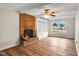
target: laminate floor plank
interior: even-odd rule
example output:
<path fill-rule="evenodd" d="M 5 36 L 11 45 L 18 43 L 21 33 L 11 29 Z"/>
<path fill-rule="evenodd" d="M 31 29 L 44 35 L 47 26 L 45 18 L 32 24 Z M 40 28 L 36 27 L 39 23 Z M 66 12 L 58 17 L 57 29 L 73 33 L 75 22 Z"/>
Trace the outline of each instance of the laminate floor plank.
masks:
<path fill-rule="evenodd" d="M 64 38 L 54 37 L 48 37 L 38 40 L 34 40 L 33 38 L 33 42 L 31 39 L 31 43 L 29 40 L 29 44 L 28 42 L 24 47 L 20 46 L 16 46 L 8 49 L 6 49 L 2 51 L 0 51 L 0 56 L 77 56 L 77 53 L 75 44 L 75 40 L 71 39 Z"/>

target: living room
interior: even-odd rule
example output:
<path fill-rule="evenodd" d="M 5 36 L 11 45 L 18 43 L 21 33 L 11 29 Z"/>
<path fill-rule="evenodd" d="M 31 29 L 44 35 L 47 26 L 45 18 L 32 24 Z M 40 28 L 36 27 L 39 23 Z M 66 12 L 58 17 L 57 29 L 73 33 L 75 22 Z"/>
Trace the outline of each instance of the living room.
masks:
<path fill-rule="evenodd" d="M 79 37 L 78 38 L 79 31 L 77 30 L 79 30 L 78 26 L 79 22 L 78 18 L 79 14 L 79 4 L 75 3 L 70 3 L 72 4 L 68 3 L 1 3 L 0 6 L 0 28 L 1 26 L 0 33 L 0 37 L 1 35 L 0 40 L 1 38 L 0 43 L 0 50 L 2 55 L 7 55 L 11 53 L 11 51 L 15 51 L 16 50 L 17 52 L 16 48 L 19 49 L 23 49 L 22 50 L 25 48 L 29 50 L 28 51 L 30 51 L 28 53 L 27 50 L 25 50 L 27 53 L 25 54 L 21 53 L 21 55 L 51 55 L 79 55 L 79 49 L 78 44 L 79 46 L 79 39 L 78 41 Z M 51 47 L 54 47 L 54 51 L 53 52 L 49 51 L 53 49 L 49 49 L 52 44 L 53 46 Z M 72 48 L 68 48 L 66 49 L 69 49 L 67 53 L 66 50 L 64 54 L 64 51 L 67 46 Z M 12 54 L 11 55 L 20 55 L 20 54 L 15 52 L 16 53 Z M 48 48 L 44 51 L 46 52 L 42 51 L 39 50 L 43 49 L 42 50 L 45 48 Z M 33 50 L 32 51 L 28 49 L 35 49 L 38 50 L 36 51 Z M 51 12 L 48 17 L 47 13 L 51 11 Z M 10 50 L 6 50 L 10 48 L 13 48 L 9 51 Z M 37 48 L 31 48 L 34 47 L 33 46 Z M 26 37 L 23 36 L 27 35 L 26 36 Z M 30 39 L 33 38 L 33 40 Z M 40 46 L 42 47 L 40 48 L 39 48 Z M 72 51 L 72 52 L 69 51 L 73 50 Z M 41 52 L 39 53 L 40 52 L 36 52 L 39 51 Z M 51 44 L 49 43 L 52 42 Z M 46 45 L 44 46 L 41 45 Z M 31 45 L 32 47 L 30 47 Z M 17 47 L 15 48 L 13 47 Z M 64 46 L 65 48 L 63 48 Z M 71 47 L 75 47 L 73 48 Z M 34 53 L 35 51 L 36 53 Z M 44 43 L 45 42 L 47 43 Z M 73 43 L 70 43 L 71 42 Z M 38 44 L 38 47 L 37 46 Z M 71 46 L 68 46 L 69 45 Z M 57 49 L 59 50 L 56 50 Z M 61 50 L 63 51 L 60 51 Z M 7 51 L 9 52 L 6 52 Z M 47 45 L 47 47 L 46 46 Z"/>

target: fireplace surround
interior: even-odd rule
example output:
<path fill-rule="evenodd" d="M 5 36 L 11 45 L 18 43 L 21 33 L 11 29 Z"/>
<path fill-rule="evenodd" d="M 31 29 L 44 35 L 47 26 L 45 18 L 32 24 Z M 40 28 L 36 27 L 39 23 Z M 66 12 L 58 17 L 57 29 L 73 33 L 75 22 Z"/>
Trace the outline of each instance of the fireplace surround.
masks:
<path fill-rule="evenodd" d="M 25 29 L 24 32 L 25 35 L 26 33 L 29 37 L 30 38 L 34 37 L 33 36 L 33 30 L 31 29 Z"/>

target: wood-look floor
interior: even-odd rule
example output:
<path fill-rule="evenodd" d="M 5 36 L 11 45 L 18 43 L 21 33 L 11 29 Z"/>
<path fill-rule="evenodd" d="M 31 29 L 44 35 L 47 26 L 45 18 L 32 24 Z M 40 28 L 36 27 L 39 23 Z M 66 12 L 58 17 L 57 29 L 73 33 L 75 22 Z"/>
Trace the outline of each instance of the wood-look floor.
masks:
<path fill-rule="evenodd" d="M 7 49 L 0 52 L 0 55 L 3 56 L 77 56 L 76 48 L 75 45 L 75 41 L 71 39 L 60 38 L 54 37 L 49 37 L 39 40 L 34 40 L 36 41 L 33 40 L 31 44 L 29 44 L 24 47 L 18 46 Z"/>

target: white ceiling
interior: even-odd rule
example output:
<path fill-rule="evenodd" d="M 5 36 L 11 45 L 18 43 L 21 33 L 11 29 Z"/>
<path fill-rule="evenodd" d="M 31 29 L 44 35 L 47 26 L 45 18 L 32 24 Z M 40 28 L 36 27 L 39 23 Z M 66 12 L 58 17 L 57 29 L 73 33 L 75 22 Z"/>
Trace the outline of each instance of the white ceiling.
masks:
<path fill-rule="evenodd" d="M 6 8 L 11 10 L 14 10 L 20 13 L 27 13 L 27 14 L 30 14 L 36 16 L 36 17 L 45 18 L 42 16 L 42 13 L 45 8 L 48 8 L 54 11 L 56 15 L 56 17 L 49 17 L 49 18 L 47 18 L 47 19 L 51 19 L 52 20 L 52 19 L 59 19 L 59 18 L 74 18 L 76 13 L 76 14 L 77 8 L 78 7 L 78 4 L 74 4 L 74 3 L 0 3 L 0 7 L 2 7 L 2 8 Z M 46 18 L 45 19 L 46 19 Z"/>
<path fill-rule="evenodd" d="M 0 3 L 0 7 L 3 8 L 9 9 L 12 10 L 16 10 L 16 9 L 25 5 L 24 3 L 17 3 L 19 4 L 15 3 Z"/>
<path fill-rule="evenodd" d="M 71 4 L 65 3 L 67 4 L 63 3 L 60 3 L 62 4 L 56 3 L 58 4 L 50 4 L 40 7 L 32 9 L 27 10 L 23 10 L 22 13 L 25 13 L 33 15 L 37 17 L 44 18 L 44 16 L 42 14 L 44 9 L 47 8 L 48 8 L 54 11 L 56 16 L 57 17 L 52 17 L 52 16 L 48 18 L 45 19 L 48 19 L 53 20 L 53 19 L 66 18 L 74 18 L 77 10 L 78 4 L 75 4 L 71 3 L 73 4 L 69 3 Z"/>
<path fill-rule="evenodd" d="M 36 8 L 41 7 L 50 3 L 0 3 L 0 7 L 5 8 L 12 10 L 15 10 L 19 12 L 26 10 L 28 10 L 31 9 L 29 10 Z"/>

